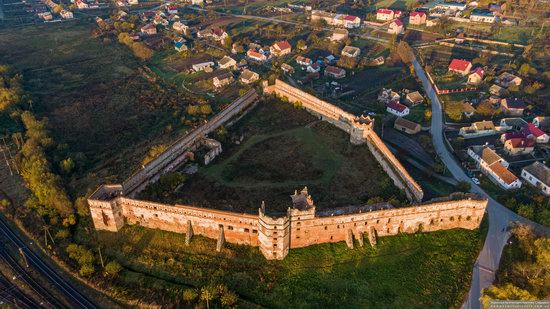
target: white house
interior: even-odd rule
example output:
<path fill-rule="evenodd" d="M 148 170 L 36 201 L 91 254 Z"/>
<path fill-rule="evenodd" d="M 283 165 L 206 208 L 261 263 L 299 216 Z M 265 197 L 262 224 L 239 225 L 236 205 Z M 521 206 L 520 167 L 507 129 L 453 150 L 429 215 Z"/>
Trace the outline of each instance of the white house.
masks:
<path fill-rule="evenodd" d="M 408 115 L 410 113 L 410 109 L 406 106 L 402 104 L 397 101 L 392 101 L 387 104 L 387 112 L 388 112 L 399 117 L 403 117 Z"/>
<path fill-rule="evenodd" d="M 479 67 L 478 67 L 472 71 L 468 77 L 468 83 L 474 85 L 478 85 L 482 82 L 485 72 L 483 68 Z"/>
<path fill-rule="evenodd" d="M 536 161 L 532 164 L 522 169 L 521 176 L 523 179 L 533 186 L 539 189 L 545 196 L 550 196 L 550 169 L 541 162 Z"/>
<path fill-rule="evenodd" d="M 214 62 L 208 61 L 210 62 L 205 62 L 194 64 L 192 65 L 192 69 L 196 72 L 202 71 L 208 69 L 206 68 L 210 68 L 214 66 Z"/>
<path fill-rule="evenodd" d="M 470 17 L 470 21 L 474 22 L 489 23 L 493 23 L 496 21 L 496 17 L 494 13 L 489 11 L 489 10 L 478 9 L 474 9 L 471 13 Z"/>
<path fill-rule="evenodd" d="M 176 21 L 172 26 L 172 27 L 175 31 L 182 32 L 182 33 L 187 31 L 188 30 L 188 26 L 179 21 Z"/>
<path fill-rule="evenodd" d="M 398 19 L 396 19 L 390 23 L 388 29 L 388 33 L 397 34 L 401 34 L 404 30 L 402 21 Z"/>
<path fill-rule="evenodd" d="M 376 19 L 382 21 L 386 21 L 394 19 L 394 11 L 390 9 L 378 9 L 377 12 Z"/>
<path fill-rule="evenodd" d="M 353 58 L 355 58 L 359 56 L 361 51 L 360 48 L 352 46 L 345 46 L 342 50 L 341 55 Z"/>
<path fill-rule="evenodd" d="M 467 152 L 470 157 L 475 161 L 481 172 L 490 177 L 491 180 L 505 190 L 516 189 L 520 188 L 522 184 L 520 180 L 513 173 L 508 170 L 509 163 L 500 156 L 488 145 L 478 145 L 469 147 Z"/>
<path fill-rule="evenodd" d="M 237 61 L 232 58 L 228 56 L 224 56 L 223 58 L 218 61 L 218 65 L 220 69 L 224 69 L 235 68 L 237 65 Z"/>

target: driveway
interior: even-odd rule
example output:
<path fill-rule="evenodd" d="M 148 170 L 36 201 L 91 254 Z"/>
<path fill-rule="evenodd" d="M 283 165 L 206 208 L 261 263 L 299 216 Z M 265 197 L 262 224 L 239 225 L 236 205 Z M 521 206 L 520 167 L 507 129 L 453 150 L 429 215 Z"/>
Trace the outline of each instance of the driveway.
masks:
<path fill-rule="evenodd" d="M 510 235 L 509 228 L 511 222 L 515 221 L 533 226 L 538 231 L 550 236 L 550 230 L 518 215 L 493 199 L 482 189 L 471 181 L 454 157 L 445 146 L 443 131 L 443 116 L 441 103 L 437 95 L 429 81 L 422 67 L 418 61 L 414 58 L 413 65 L 417 76 L 422 82 L 423 87 L 432 104 L 432 110 L 431 131 L 434 147 L 439 156 L 453 176 L 455 178 L 460 181 L 465 181 L 471 184 L 471 191 L 485 197 L 489 200 L 487 211 L 489 218 L 489 230 L 483 248 L 478 257 L 474 266 L 471 287 L 467 298 L 461 308 L 480 308 L 480 302 L 481 290 L 490 286 L 493 282 L 495 278 L 495 272 L 497 271 L 503 249 Z"/>

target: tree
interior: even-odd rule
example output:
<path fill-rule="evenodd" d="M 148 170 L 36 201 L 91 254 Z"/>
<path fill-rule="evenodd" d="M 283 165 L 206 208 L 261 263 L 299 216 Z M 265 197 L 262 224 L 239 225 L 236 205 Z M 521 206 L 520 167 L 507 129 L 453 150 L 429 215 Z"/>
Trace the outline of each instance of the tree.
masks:
<path fill-rule="evenodd" d="M 60 167 L 61 171 L 65 174 L 70 174 L 74 168 L 75 165 L 73 160 L 71 158 L 67 158 L 67 159 L 61 161 L 60 163 Z"/>
<path fill-rule="evenodd" d="M 82 265 L 79 271 L 79 274 L 83 277 L 88 277 L 94 274 L 95 272 L 95 267 L 91 264 L 86 264 Z"/>
<path fill-rule="evenodd" d="M 195 289 L 185 289 L 182 296 L 184 301 L 185 301 L 189 303 L 193 302 L 197 299 L 198 295 L 198 291 Z"/>
<path fill-rule="evenodd" d="M 301 50 L 306 49 L 307 47 L 306 42 L 302 39 L 300 39 L 297 43 L 296 47 Z"/>
<path fill-rule="evenodd" d="M 529 73 L 531 67 L 530 66 L 528 63 L 523 63 L 520 67 L 518 71 L 518 74 L 525 76 L 527 76 Z"/>
<path fill-rule="evenodd" d="M 533 220 L 534 218 L 534 210 L 532 206 L 530 205 L 525 204 L 521 204 L 517 210 L 518 214 L 528 219 Z"/>
<path fill-rule="evenodd" d="M 186 110 L 189 115 L 194 116 L 198 115 L 200 112 L 200 107 L 196 105 L 189 105 Z"/>
<path fill-rule="evenodd" d="M 119 263 L 115 261 L 111 261 L 105 265 L 104 272 L 104 276 L 113 279 L 111 278 L 116 278 L 122 269 L 122 267 Z"/>
<path fill-rule="evenodd" d="M 469 182 L 463 181 L 459 181 L 456 187 L 460 192 L 469 192 L 471 188 L 471 184 Z"/>
<path fill-rule="evenodd" d="M 200 113 L 205 116 L 213 113 L 212 107 L 208 104 L 204 104 L 200 106 Z"/>
<path fill-rule="evenodd" d="M 424 113 L 424 117 L 426 121 L 430 121 L 432 117 L 432 113 L 431 109 L 426 109 Z"/>
<path fill-rule="evenodd" d="M 154 52 L 142 43 L 140 42 L 134 42 L 132 45 L 132 49 L 136 57 L 140 58 L 142 60 L 148 60 L 152 57 L 153 53 Z"/>
<path fill-rule="evenodd" d="M 228 49 L 230 49 L 232 47 L 233 41 L 231 37 L 229 36 L 228 36 L 224 39 L 223 44 L 223 46 Z"/>
<path fill-rule="evenodd" d="M 496 286 L 492 286 L 487 289 L 483 291 L 483 296 L 481 297 L 481 301 L 485 308 L 488 308 L 490 300 L 536 300 L 537 298 L 529 293 L 530 292 L 517 287 L 510 283 L 508 283 L 501 287 Z"/>
<path fill-rule="evenodd" d="M 157 144 L 159 145 L 155 145 L 150 148 L 146 156 L 142 161 L 142 166 L 144 166 L 146 165 L 155 158 L 166 150 L 169 147 L 165 144 Z"/>
<path fill-rule="evenodd" d="M 201 288 L 200 296 L 200 300 L 206 302 L 207 308 L 209 309 L 210 307 L 209 308 L 210 300 L 211 302 L 214 298 L 214 292 L 211 287 L 205 287 Z"/>

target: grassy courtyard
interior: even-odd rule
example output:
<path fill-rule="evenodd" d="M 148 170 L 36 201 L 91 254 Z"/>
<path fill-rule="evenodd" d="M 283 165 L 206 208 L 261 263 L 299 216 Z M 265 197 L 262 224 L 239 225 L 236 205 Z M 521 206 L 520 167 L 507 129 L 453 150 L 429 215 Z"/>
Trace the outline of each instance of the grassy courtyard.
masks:
<path fill-rule="evenodd" d="M 227 141 L 223 146 L 224 152 L 209 166 L 200 166 L 198 173 L 189 176 L 183 185 L 174 192 L 169 191 L 162 195 L 152 194 L 148 189 L 142 194 L 142 198 L 169 202 L 237 211 L 256 213 L 261 202 L 265 201 L 269 211 L 279 212 L 284 211 L 291 205 L 289 195 L 307 185 L 318 208 L 345 206 L 366 203 L 373 198 L 391 199 L 398 204 L 405 199 L 371 154 L 366 145 L 356 146 L 351 145 L 348 134 L 325 122 L 319 121 L 304 110 L 295 109 L 291 104 L 268 98 L 229 130 L 228 136 L 243 137 L 243 142 L 238 145 Z"/>
<path fill-rule="evenodd" d="M 266 261 L 257 248 L 227 244 L 220 254 L 215 252 L 216 241 L 196 236 L 188 247 L 184 245 L 184 235 L 132 226 L 124 228 L 120 233 L 99 232 L 99 241 L 104 245 L 106 258 L 120 260 L 125 269 L 115 283 L 118 292 L 126 295 L 155 301 L 160 304 L 182 305 L 181 292 L 184 288 L 199 287 L 214 283 L 223 283 L 238 294 L 241 300 L 239 305 L 246 308 L 258 305 L 271 308 L 443 308 L 458 307 L 469 287 L 472 266 L 483 241 L 484 228 L 474 231 L 456 230 L 380 238 L 377 246 L 373 249 L 368 245 L 350 250 L 344 243 L 318 245 L 294 250 L 282 261 Z"/>

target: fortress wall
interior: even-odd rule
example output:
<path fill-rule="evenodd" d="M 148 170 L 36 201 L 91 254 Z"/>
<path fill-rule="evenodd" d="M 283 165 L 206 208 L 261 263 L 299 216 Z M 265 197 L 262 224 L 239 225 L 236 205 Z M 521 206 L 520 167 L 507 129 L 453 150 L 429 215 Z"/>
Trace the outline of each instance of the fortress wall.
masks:
<path fill-rule="evenodd" d="M 299 248 L 317 244 L 346 241 L 350 229 L 355 238 L 360 237 L 369 232 L 369 229 L 374 228 L 377 236 L 389 236 L 401 233 L 414 233 L 420 231 L 426 232 L 451 229 L 455 228 L 474 229 L 478 227 L 483 216 L 487 202 L 486 200 L 460 200 L 409 207 L 338 216 L 318 217 L 292 222 L 290 229 L 290 248 Z"/>
<path fill-rule="evenodd" d="M 158 156 L 137 172 L 123 182 L 123 187 L 125 195 L 131 195 L 140 191 L 149 181 L 157 179 L 159 174 L 164 173 L 174 168 L 181 163 L 183 157 L 186 151 L 194 145 L 197 141 L 218 128 L 230 119 L 255 102 L 259 97 L 256 91 L 252 89 L 243 96 L 239 98 L 211 119 L 206 123 L 195 129 L 176 141 L 164 152 Z"/>
<path fill-rule="evenodd" d="M 322 119 L 351 134 L 351 138 L 354 143 L 360 143 L 366 140 L 371 151 L 377 160 L 386 172 L 392 179 L 397 187 L 405 191 L 409 200 L 417 202 L 421 201 L 423 197 L 423 192 L 420 186 L 411 176 L 375 132 L 371 129 L 360 129 L 354 121 L 355 116 L 329 103 L 319 99 L 314 96 L 287 84 L 280 80 L 276 80 L 275 85 L 265 87 L 264 92 L 269 94 L 274 93 L 280 96 L 285 97 L 291 102 L 301 102 L 304 108 L 316 115 L 321 115 Z M 356 126 L 358 131 L 363 132 L 359 139 L 352 130 Z"/>

